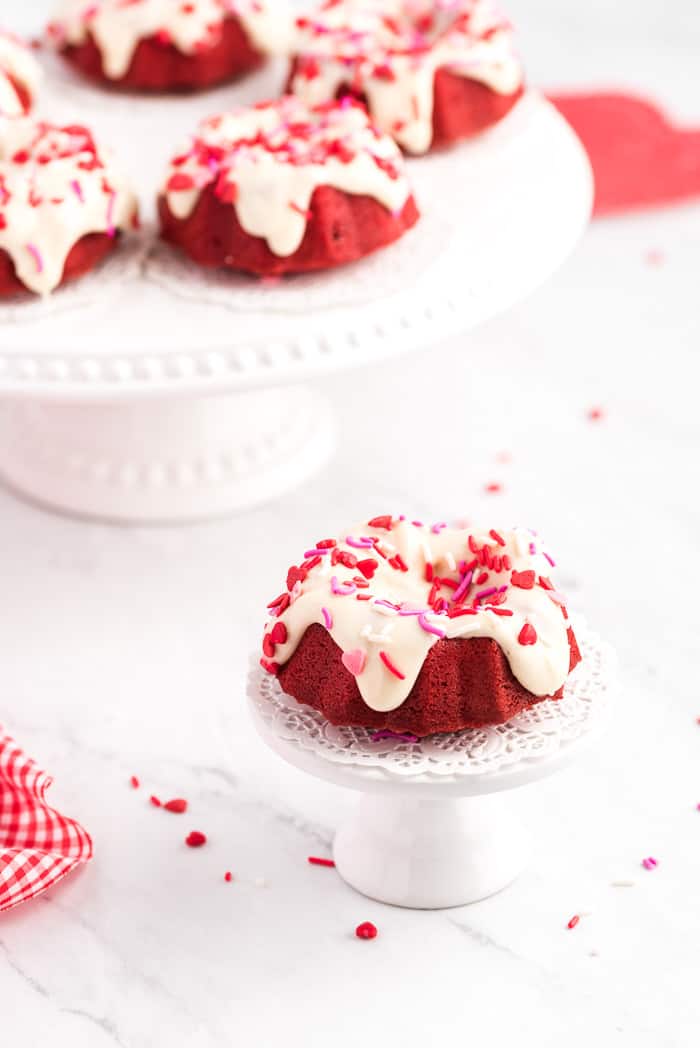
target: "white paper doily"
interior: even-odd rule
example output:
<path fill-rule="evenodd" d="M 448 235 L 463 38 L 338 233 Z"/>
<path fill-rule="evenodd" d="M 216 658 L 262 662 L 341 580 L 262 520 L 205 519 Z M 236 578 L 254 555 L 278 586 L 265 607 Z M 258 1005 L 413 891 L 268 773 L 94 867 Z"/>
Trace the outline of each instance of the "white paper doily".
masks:
<path fill-rule="evenodd" d="M 374 741 L 372 733 L 366 729 L 332 726 L 319 712 L 300 704 L 282 691 L 277 680 L 255 666 L 249 676 L 248 693 L 254 712 L 270 734 L 282 741 L 334 764 L 374 770 L 391 777 L 408 778 L 422 776 L 437 778 L 489 777 L 525 765 L 537 765 L 562 755 L 599 725 L 607 710 L 610 690 L 613 685 L 615 660 L 612 648 L 578 622 L 574 627 L 583 659 L 568 679 L 562 700 L 540 702 L 503 725 L 455 733 L 429 736 L 414 744 L 395 740 Z"/>

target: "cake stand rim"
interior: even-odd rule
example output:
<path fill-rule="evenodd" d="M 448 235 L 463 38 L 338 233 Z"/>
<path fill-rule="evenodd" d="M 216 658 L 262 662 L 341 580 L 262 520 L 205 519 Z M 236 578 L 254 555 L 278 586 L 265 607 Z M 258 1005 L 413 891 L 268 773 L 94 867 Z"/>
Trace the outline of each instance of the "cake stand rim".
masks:
<path fill-rule="evenodd" d="M 565 263 L 587 226 L 593 202 L 593 178 L 588 157 L 573 129 L 545 96 L 531 88 L 517 106 L 544 113 L 559 137 L 562 154 L 568 153 L 570 163 L 578 166 L 578 181 L 567 204 L 568 213 L 577 215 L 565 237 L 558 236 L 553 257 L 536 268 L 536 275 L 519 280 L 503 300 L 465 317 L 458 307 L 441 309 L 443 301 L 425 301 L 406 326 L 402 310 L 394 302 L 385 317 L 375 318 L 376 304 L 365 303 L 361 308 L 363 320 L 349 325 L 358 308 L 350 303 L 338 308 L 336 315 L 344 318 L 347 326 L 329 336 L 309 327 L 307 336 L 297 333 L 281 353 L 280 339 L 227 349 L 206 344 L 190 352 L 170 352 L 149 348 L 108 353 L 101 359 L 100 350 L 53 356 L 43 348 L 0 351 L 0 397 L 80 402 L 122 401 L 167 395 L 189 396 L 242 391 L 296 383 L 353 368 L 406 355 L 450 337 L 476 330 L 485 322 L 513 307 L 547 281 Z M 254 362 L 249 370 L 240 367 L 236 357 L 249 353 Z M 313 342 L 312 351 L 305 359 L 301 341 Z M 366 336 L 366 347 L 356 345 Z"/>

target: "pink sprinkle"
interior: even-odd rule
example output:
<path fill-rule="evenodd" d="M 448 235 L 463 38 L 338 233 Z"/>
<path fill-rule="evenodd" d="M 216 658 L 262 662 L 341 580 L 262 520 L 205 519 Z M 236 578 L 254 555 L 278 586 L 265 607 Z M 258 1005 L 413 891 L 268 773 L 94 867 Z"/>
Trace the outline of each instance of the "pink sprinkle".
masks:
<path fill-rule="evenodd" d="M 354 594 L 358 587 L 352 582 L 348 582 L 343 584 L 339 584 L 337 577 L 333 576 L 331 579 L 331 590 L 334 595 L 347 596 Z"/>
<path fill-rule="evenodd" d="M 372 737 L 372 741 L 375 742 L 387 740 L 396 740 L 413 743 L 417 743 L 420 739 L 416 736 L 409 733 L 397 733 L 388 729 L 384 729 L 374 733 Z"/>
<path fill-rule="evenodd" d="M 73 179 L 70 183 L 72 189 L 77 197 L 81 203 L 84 203 L 84 197 L 81 185 L 77 179 Z"/>
<path fill-rule="evenodd" d="M 30 243 L 31 244 L 27 244 L 27 249 L 35 260 L 37 272 L 42 273 L 44 269 L 43 259 L 39 249 L 35 245 Z"/>
<path fill-rule="evenodd" d="M 444 638 L 446 635 L 445 631 L 438 628 L 431 624 L 427 618 L 425 612 L 419 615 L 418 621 L 423 630 L 440 638 Z"/>
<path fill-rule="evenodd" d="M 653 870 L 658 866 L 658 862 L 655 858 L 651 857 L 647 857 L 642 860 L 642 866 L 647 870 Z"/>
<path fill-rule="evenodd" d="M 555 561 L 552 558 L 548 553 L 544 552 L 543 551 L 543 555 L 550 565 L 552 567 L 556 567 Z"/>
<path fill-rule="evenodd" d="M 351 535 L 346 538 L 346 543 L 353 548 L 364 549 L 368 549 L 373 548 L 374 544 L 373 540 L 367 537 L 358 539 L 353 538 Z"/>
<path fill-rule="evenodd" d="M 435 534 L 439 534 L 441 530 L 445 529 L 447 526 L 447 524 L 443 522 L 444 523 L 440 523 L 434 524 L 431 528 L 431 533 Z"/>
<path fill-rule="evenodd" d="M 499 589 L 496 587 L 493 587 L 480 591 L 477 593 L 475 598 L 478 602 L 482 600 L 497 593 Z"/>
<path fill-rule="evenodd" d="M 598 407 L 592 407 L 587 412 L 587 417 L 589 421 L 601 421 L 604 417 L 604 412 L 602 408 Z"/>
<path fill-rule="evenodd" d="M 321 610 L 326 628 L 330 631 L 333 627 L 333 619 L 330 611 L 326 608 L 322 606 Z"/>
<path fill-rule="evenodd" d="M 114 209 L 116 201 L 116 193 L 112 192 L 110 195 L 107 211 L 107 232 L 108 236 L 113 238 L 117 232 L 114 224 Z"/>
<path fill-rule="evenodd" d="M 473 571 L 470 571 L 465 574 L 460 583 L 452 598 L 454 602 L 458 602 L 468 589 L 472 581 L 473 575 Z"/>
<path fill-rule="evenodd" d="M 309 559 L 315 556 L 321 556 L 326 555 L 331 551 L 327 548 L 313 548 L 315 549 L 307 550 L 304 554 L 304 559 Z"/>

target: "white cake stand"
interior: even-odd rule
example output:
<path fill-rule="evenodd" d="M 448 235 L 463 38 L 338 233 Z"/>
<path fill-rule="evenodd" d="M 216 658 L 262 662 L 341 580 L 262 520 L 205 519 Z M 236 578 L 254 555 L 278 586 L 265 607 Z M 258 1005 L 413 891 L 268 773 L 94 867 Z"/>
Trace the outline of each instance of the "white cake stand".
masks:
<path fill-rule="evenodd" d="M 95 274 L 43 301 L 0 306 L 0 475 L 9 485 L 48 506 L 87 517 L 147 521 L 198 519 L 238 510 L 279 495 L 322 465 L 333 451 L 333 425 L 328 405 L 305 381 L 343 368 L 367 366 L 473 328 L 530 293 L 561 265 L 586 227 L 592 203 L 592 179 L 586 156 L 570 128 L 540 95 L 529 93 L 500 125 L 470 144 L 410 164 L 423 219 L 401 242 L 371 258 L 336 272 L 288 280 L 273 286 L 238 275 L 206 275 L 157 242 L 149 217 L 168 157 L 205 114 L 277 94 L 285 71 L 274 66 L 236 86 L 192 98 L 138 99 L 97 91 L 74 77 L 55 59 L 47 59 L 47 111 L 52 120 L 92 123 L 130 171 L 146 204 L 145 233 Z"/>
<path fill-rule="evenodd" d="M 333 852 L 337 868 L 344 880 L 359 892 L 382 902 L 413 908 L 432 909 L 468 904 L 500 891 L 517 877 L 527 863 L 530 846 L 526 829 L 509 809 L 507 792 L 555 773 L 576 757 L 604 722 L 614 671 L 613 651 L 578 624 L 575 629 L 584 660 L 569 678 L 562 701 L 546 701 L 499 727 L 431 737 L 414 744 L 395 741 L 373 742 L 371 733 L 360 729 L 334 728 L 320 714 L 286 696 L 272 677 L 255 667 L 249 676 L 249 704 L 263 740 L 286 761 L 312 775 L 364 794 L 354 814 L 336 835 Z"/>

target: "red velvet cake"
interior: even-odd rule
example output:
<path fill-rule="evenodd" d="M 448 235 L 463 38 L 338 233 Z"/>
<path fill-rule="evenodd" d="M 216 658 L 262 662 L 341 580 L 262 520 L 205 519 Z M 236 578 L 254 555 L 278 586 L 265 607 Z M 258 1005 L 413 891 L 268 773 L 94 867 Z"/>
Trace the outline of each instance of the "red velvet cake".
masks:
<path fill-rule="evenodd" d="M 505 530 L 457 529 L 380 516 L 340 538 L 319 541 L 306 551 L 302 563 L 289 569 L 286 589 L 269 605 L 270 619 L 264 631 L 262 666 L 277 677 L 284 692 L 318 710 L 333 724 L 360 726 L 419 736 L 500 724 L 540 701 L 561 699 L 566 679 L 581 658 L 562 597 L 548 577 L 553 562 L 535 534 L 525 529 Z"/>
<path fill-rule="evenodd" d="M 163 237 L 183 250 L 201 266 L 233 268 L 264 276 L 324 269 L 356 260 L 396 240 L 419 219 L 400 152 L 393 140 L 373 129 L 363 108 L 348 100 L 310 109 L 296 97 L 291 97 L 207 119 L 187 148 L 173 159 L 164 181 L 159 207 Z"/>
<path fill-rule="evenodd" d="M 514 50 L 511 26 L 493 9 L 490 0 L 327 0 L 311 15 L 298 17 L 289 89 L 312 105 L 349 94 L 367 105 L 372 120 L 380 130 L 392 135 L 406 152 L 416 154 L 472 136 L 504 118 L 523 93 L 523 71 Z"/>
<path fill-rule="evenodd" d="M 267 55 L 285 46 L 289 29 L 277 0 L 96 0 L 90 4 L 82 0 L 63 0 L 48 28 L 50 37 L 69 62 L 90 78 L 122 88 L 141 91 L 194 91 L 237 78 L 260 65 Z"/>
<path fill-rule="evenodd" d="M 135 224 L 137 220 L 136 199 L 108 156 L 99 149 L 90 131 L 80 126 L 59 127 L 25 118 L 0 118 L 0 297 L 26 292 L 47 295 L 63 283 L 86 273 L 115 248 L 119 231 Z"/>
<path fill-rule="evenodd" d="M 41 79 L 41 72 L 29 48 L 18 38 L 11 34 L 0 31 L 0 116 L 21 116 L 26 114 L 32 109 Z"/>

